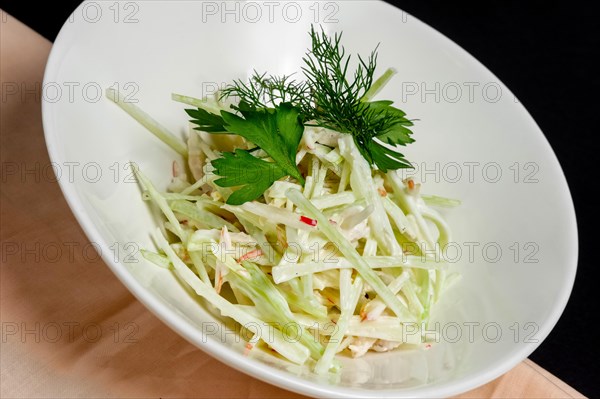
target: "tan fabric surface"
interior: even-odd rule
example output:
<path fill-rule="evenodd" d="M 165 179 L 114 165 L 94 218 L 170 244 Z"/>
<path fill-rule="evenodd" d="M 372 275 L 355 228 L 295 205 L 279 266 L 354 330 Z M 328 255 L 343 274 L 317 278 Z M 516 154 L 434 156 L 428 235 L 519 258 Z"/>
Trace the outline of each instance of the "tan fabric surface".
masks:
<path fill-rule="evenodd" d="M 48 168 L 49 161 L 42 132 L 40 90 L 45 62 L 52 44 L 0 10 L 0 78 L 2 82 L 0 117 L 2 175 L 0 189 L 0 229 L 1 243 L 0 294 L 2 333 L 0 356 L 0 398 L 122 397 L 126 398 L 157 397 L 187 398 L 198 397 L 239 397 L 243 398 L 298 397 L 293 394 L 271 386 L 236 371 L 210 357 L 178 336 L 146 310 L 119 282 L 93 251 L 69 209 Z M 530 361 L 525 361 L 506 375 L 477 390 L 467 393 L 463 397 L 581 397 L 577 392 Z"/>

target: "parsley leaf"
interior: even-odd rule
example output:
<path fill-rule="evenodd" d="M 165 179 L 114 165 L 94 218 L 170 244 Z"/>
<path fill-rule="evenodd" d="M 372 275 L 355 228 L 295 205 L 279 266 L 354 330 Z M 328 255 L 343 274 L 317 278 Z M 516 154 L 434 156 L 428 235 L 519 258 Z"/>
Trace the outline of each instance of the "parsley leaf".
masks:
<path fill-rule="evenodd" d="M 413 166 L 403 157 L 405 156 L 394 149 L 391 149 L 382 145 L 375 140 L 372 140 L 367 143 L 365 147 L 359 147 L 361 154 L 368 160 L 376 164 L 381 171 L 385 173 L 389 170 L 393 170 L 401 168 L 410 168 Z"/>
<path fill-rule="evenodd" d="M 286 175 L 285 171 L 275 163 L 266 161 L 253 156 L 248 151 L 237 149 L 235 153 L 223 152 L 223 157 L 213 160 L 212 164 L 215 169 L 215 174 L 223 176 L 214 183 L 222 187 L 231 187 L 244 186 L 232 193 L 226 202 L 231 205 L 240 205 L 248 201 L 254 200 L 260 197 L 273 183 Z"/>
<path fill-rule="evenodd" d="M 392 106 L 393 101 L 378 101 L 366 103 L 369 109 L 379 115 L 372 118 L 376 120 L 393 117 L 392 122 L 386 122 L 388 125 L 385 129 L 375 133 L 373 137 L 366 143 L 361 152 L 369 154 L 365 158 L 370 159 L 372 163 L 376 164 L 378 168 L 384 172 L 402 168 L 411 168 L 412 166 L 399 151 L 383 146 L 380 141 L 393 147 L 406 145 L 415 141 L 411 138 L 412 131 L 405 126 L 412 126 L 413 122 L 405 118 L 406 113 Z"/>
<path fill-rule="evenodd" d="M 222 117 L 209 112 L 203 109 L 199 108 L 197 109 L 186 109 L 185 112 L 193 119 L 189 121 L 199 126 L 193 129 L 196 130 L 203 131 L 211 133 L 221 133 L 225 132 L 224 126 L 224 122 Z"/>
<path fill-rule="evenodd" d="M 227 132 L 242 136 L 265 151 L 286 174 L 293 177 L 304 185 L 304 180 L 296 165 L 295 159 L 298 147 L 304 131 L 304 127 L 299 118 L 299 110 L 288 103 L 279 104 L 275 109 L 268 108 L 254 109 L 241 102 L 238 109 L 244 118 L 226 111 L 221 112 Z"/>
<path fill-rule="evenodd" d="M 236 109 L 242 116 L 226 111 L 221 111 L 221 117 L 207 112 L 208 116 L 204 115 L 200 123 L 204 123 L 221 118 L 223 132 L 229 134 L 236 134 L 243 137 L 268 154 L 272 162 L 253 156 L 249 151 L 238 149 L 233 153 L 229 152 L 223 153 L 223 157 L 212 161 L 212 165 L 215 169 L 215 174 L 223 177 L 214 182 L 221 187 L 241 187 L 228 198 L 227 203 L 231 205 L 239 205 L 257 199 L 276 181 L 286 176 L 291 176 L 304 185 L 304 179 L 295 162 L 297 150 L 303 134 L 304 126 L 300 119 L 300 110 L 287 103 L 283 103 L 273 108 L 262 108 L 258 109 L 244 102 L 240 102 Z M 199 129 L 203 130 L 206 125 L 202 125 Z"/>

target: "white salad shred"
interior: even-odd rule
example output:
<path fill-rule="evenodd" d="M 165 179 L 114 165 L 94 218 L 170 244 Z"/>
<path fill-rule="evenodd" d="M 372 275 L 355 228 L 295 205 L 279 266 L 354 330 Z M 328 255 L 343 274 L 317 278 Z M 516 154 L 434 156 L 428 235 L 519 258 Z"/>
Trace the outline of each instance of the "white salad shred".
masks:
<path fill-rule="evenodd" d="M 273 326 L 268 330 L 254 329 L 247 336 L 247 351 L 267 348 L 296 364 L 310 363 L 317 374 L 338 369 L 336 354 L 361 356 L 370 351 L 384 352 L 408 346 L 423 345 L 424 330 L 433 306 L 447 286 L 448 265 L 439 249 L 451 240 L 450 228 L 433 207 L 455 207 L 459 201 L 433 196 L 420 196 L 420 186 L 411 179 L 403 180 L 396 171 L 382 172 L 371 167 L 361 155 L 350 135 L 315 127 L 306 127 L 296 157 L 298 168 L 305 179 L 304 188 L 289 176 L 274 183 L 259 200 L 236 206 L 225 204 L 233 189 L 216 186 L 211 161 L 236 148 L 249 149 L 254 146 L 239 137 L 230 140 L 190 129 L 186 142 L 177 138 L 133 104 L 128 104 L 110 88 L 106 95 L 181 155 L 188 165 L 174 163 L 172 181 L 167 192 L 159 192 L 136 166 L 134 170 L 143 190 L 143 198 L 158 207 L 164 215 L 164 225 L 153 234 L 158 251 L 142 250 L 143 257 L 159 267 L 170 269 L 225 317 L 233 319 L 243 328 L 250 324 Z M 176 101 L 218 112 L 225 106 L 217 101 L 174 95 Z M 255 151 L 252 155 L 267 158 L 265 153 Z M 414 331 L 417 326 L 418 334 L 405 334 L 407 330 Z"/>

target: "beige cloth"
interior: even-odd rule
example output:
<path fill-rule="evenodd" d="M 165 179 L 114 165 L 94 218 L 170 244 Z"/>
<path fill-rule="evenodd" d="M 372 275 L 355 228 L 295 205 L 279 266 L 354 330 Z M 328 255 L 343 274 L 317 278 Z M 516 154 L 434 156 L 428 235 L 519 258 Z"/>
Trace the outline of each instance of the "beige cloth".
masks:
<path fill-rule="evenodd" d="M 1 219 L 1 243 L 0 294 L 2 333 L 0 356 L 1 398 L 70 398 L 215 397 L 265 398 L 298 396 L 247 376 L 210 357 L 178 336 L 150 313 L 125 289 L 93 251 L 69 209 L 49 169 L 49 161 L 42 132 L 40 90 L 44 67 L 51 44 L 15 19 L 0 11 L 0 75 L 2 83 L 0 118 L 2 177 L 0 197 Z M 527 360 L 504 376 L 477 390 L 467 393 L 463 397 L 576 397 L 579 393 Z"/>

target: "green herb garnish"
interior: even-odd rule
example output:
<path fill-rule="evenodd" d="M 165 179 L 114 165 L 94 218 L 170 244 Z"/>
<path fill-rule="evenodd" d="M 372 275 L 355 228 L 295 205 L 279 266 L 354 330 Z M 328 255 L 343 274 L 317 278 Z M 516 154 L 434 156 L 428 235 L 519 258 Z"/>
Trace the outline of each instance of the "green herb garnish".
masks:
<path fill-rule="evenodd" d="M 392 68 L 375 82 L 374 77 L 377 64 L 377 48 L 365 59 L 359 56 L 356 68 L 350 72 L 351 56 L 346 54 L 341 42 L 342 34 L 336 34 L 330 39 L 324 31 L 318 32 L 312 27 L 310 33 L 313 46 L 303 59 L 303 81 L 299 81 L 290 76 L 271 76 L 255 73 L 247 83 L 237 79 L 222 91 L 220 99 L 235 97 L 240 100 L 239 105 L 233 107 L 241 116 L 222 110 L 220 116 L 203 109 L 187 110 L 198 130 L 214 133 L 238 134 L 269 154 L 270 160 L 257 158 L 242 149 L 213 161 L 216 174 L 224 177 L 215 182 L 224 187 L 245 186 L 229 198 L 228 203 L 238 204 L 257 199 L 274 181 L 289 175 L 304 185 L 303 179 L 295 164 L 295 157 L 304 126 L 317 126 L 351 134 L 362 156 L 371 164 L 383 171 L 413 167 L 396 148 L 414 142 L 409 127 L 413 125 L 404 112 L 392 106 L 393 101 L 370 101 L 395 72 Z"/>
<path fill-rule="evenodd" d="M 216 174 L 224 177 L 215 181 L 218 186 L 225 187 L 245 186 L 228 197 L 227 204 L 238 205 L 257 198 L 276 181 L 285 176 L 291 176 L 304 185 L 304 179 L 297 167 L 295 161 L 297 149 L 303 134 L 304 128 L 299 118 L 299 110 L 288 103 L 282 103 L 273 109 L 269 108 L 256 109 L 242 102 L 237 108 L 243 117 L 234 114 L 226 111 L 221 112 L 224 130 L 229 133 L 240 135 L 260 148 L 270 156 L 272 162 L 255 157 L 247 151 L 238 149 L 233 153 L 224 153 L 222 158 L 217 159 L 212 162 Z"/>

